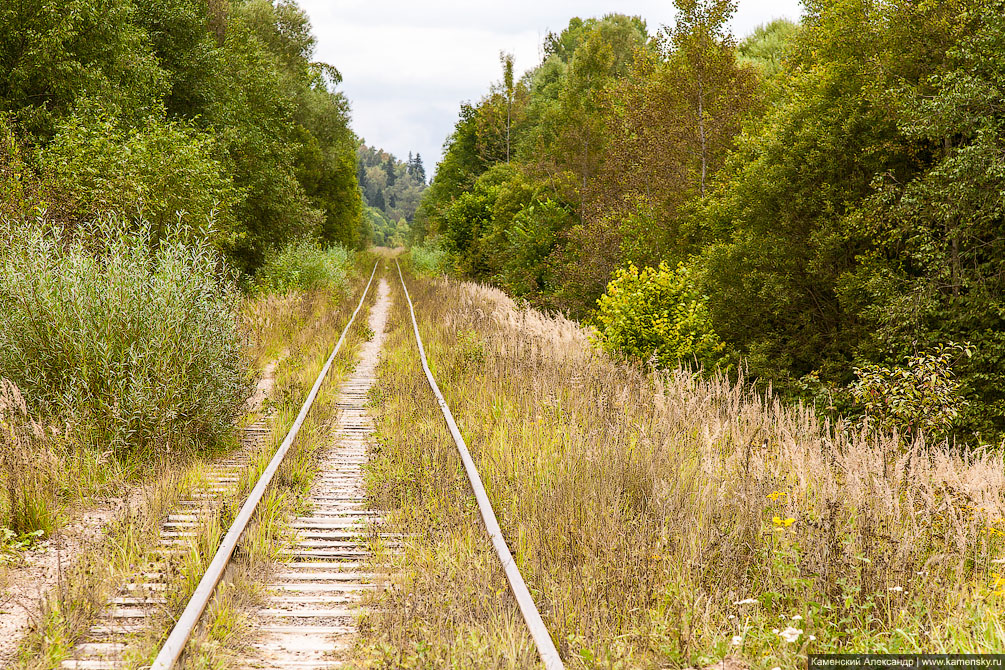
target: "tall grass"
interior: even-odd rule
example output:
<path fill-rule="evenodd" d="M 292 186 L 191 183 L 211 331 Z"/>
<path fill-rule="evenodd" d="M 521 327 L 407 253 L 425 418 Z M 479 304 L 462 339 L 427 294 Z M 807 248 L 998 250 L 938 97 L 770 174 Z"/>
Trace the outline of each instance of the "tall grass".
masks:
<path fill-rule="evenodd" d="M 154 243 L 147 229 L 131 230 L 110 219 L 81 229 L 68 240 L 62 230 L 42 223 L 5 223 L 0 242 L 0 374 L 21 388 L 30 413 L 90 444 L 114 452 L 168 453 L 214 444 L 229 433 L 251 386 L 237 320 L 237 297 L 213 250 L 206 244 L 170 238 Z"/>
<path fill-rule="evenodd" d="M 467 284 L 413 280 L 410 286 L 433 369 L 470 446 L 515 557 L 570 668 L 704 666 L 731 655 L 755 667 L 802 667 L 806 654 L 842 651 L 906 652 L 1000 652 L 1004 650 L 1005 540 L 1005 463 L 1000 453 L 960 455 L 946 446 L 858 432 L 849 426 L 821 423 L 808 408 L 787 405 L 724 378 L 700 379 L 682 371 L 658 373 L 612 361 L 590 347 L 587 334 L 568 320 L 518 308 L 498 291 Z M 363 655 L 380 662 L 527 668 L 538 663 L 525 632 L 511 628 L 516 611 L 500 572 L 486 558 L 490 550 L 447 433 L 434 414 L 399 298 L 395 326 L 379 379 L 382 437 L 369 484 L 379 506 L 397 511 L 389 530 L 416 534 L 404 553 L 400 588 L 389 592 L 370 621 Z"/>
<path fill-rule="evenodd" d="M 283 294 L 295 291 L 305 291 L 315 289 L 328 289 L 343 293 L 348 291 L 353 258 L 353 253 L 339 245 L 323 247 L 316 241 L 309 239 L 303 239 L 289 244 L 269 258 L 256 277 L 259 288 L 263 291 Z"/>
<path fill-rule="evenodd" d="M 411 247 L 408 253 L 408 258 L 414 271 L 419 274 L 433 276 L 445 273 L 449 262 L 449 256 L 446 250 L 442 248 L 439 240 L 435 239 L 425 242 L 424 244 Z"/>
<path fill-rule="evenodd" d="M 43 427 L 29 416 L 27 406 L 18 388 L 10 381 L 0 377 L 0 525 L 8 530 L 0 540 L 0 548 L 35 531 L 52 532 L 55 520 L 52 512 L 54 491 L 49 484 L 51 477 L 48 473 L 57 467 L 57 457 Z"/>

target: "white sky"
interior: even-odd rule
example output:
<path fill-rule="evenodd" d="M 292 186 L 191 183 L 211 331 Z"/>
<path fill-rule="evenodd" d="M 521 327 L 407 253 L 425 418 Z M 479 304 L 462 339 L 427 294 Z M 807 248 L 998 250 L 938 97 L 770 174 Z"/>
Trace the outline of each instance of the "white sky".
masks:
<path fill-rule="evenodd" d="M 671 0 L 580 0 L 575 2 L 548 0 L 495 0 L 491 3 L 471 0 L 298 0 L 310 17 L 318 43 L 316 59 L 332 64 L 343 74 L 342 89 L 352 103 L 352 126 L 365 141 L 405 159 L 409 151 L 421 153 L 429 176 L 441 156 L 443 141 L 452 130 L 462 101 L 478 101 L 501 76 L 499 51 L 513 52 L 517 72 L 522 74 L 540 61 L 542 40 L 549 31 L 560 32 L 574 15 L 584 18 L 615 12 L 643 17 L 651 33 L 672 22 L 674 13 Z M 780 16 L 797 20 L 801 14 L 800 0 L 740 0 L 730 27 L 739 39 L 760 25 Z"/>

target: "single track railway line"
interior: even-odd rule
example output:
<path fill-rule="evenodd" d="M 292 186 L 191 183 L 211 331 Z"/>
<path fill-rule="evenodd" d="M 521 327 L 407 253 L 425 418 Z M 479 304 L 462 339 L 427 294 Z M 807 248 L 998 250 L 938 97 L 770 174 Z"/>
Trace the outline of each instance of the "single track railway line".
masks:
<path fill-rule="evenodd" d="M 331 445 L 324 453 L 309 499 L 310 512 L 291 521 L 294 539 L 268 585 L 268 602 L 254 614 L 255 639 L 242 667 L 284 670 L 345 668 L 340 658 L 351 645 L 362 593 L 379 587 L 382 576 L 374 573 L 371 548 L 379 544 L 392 551 L 401 544 L 402 537 L 383 532 L 382 511 L 367 508 L 362 470 L 367 460 L 367 443 L 375 426 L 366 406 L 383 340 L 390 296 L 386 278 L 378 280 L 378 297 L 369 319 L 374 337 L 362 347 L 360 363 L 339 389 L 337 425 Z M 353 313 L 285 439 L 238 512 L 200 582 L 153 662 L 150 670 L 170 670 L 176 664 L 213 595 L 256 508 L 297 435 L 336 356 L 365 301 L 376 274 L 378 261 Z M 67 670 L 103 670 L 124 667 L 121 658 L 127 636 L 142 628 L 145 619 L 166 608 L 164 563 L 154 563 L 117 593 L 72 658 L 61 664 Z M 466 444 L 428 366 L 413 305 L 399 265 L 397 274 L 409 309 L 421 366 L 457 447 L 487 531 L 545 668 L 552 670 L 563 668 L 562 661 L 510 552 Z M 210 483 L 163 521 L 158 552 L 166 556 L 183 550 L 207 513 L 213 513 L 233 493 L 253 445 L 215 468 Z M 256 440 L 264 439 L 265 425 L 252 425 L 246 430 Z"/>

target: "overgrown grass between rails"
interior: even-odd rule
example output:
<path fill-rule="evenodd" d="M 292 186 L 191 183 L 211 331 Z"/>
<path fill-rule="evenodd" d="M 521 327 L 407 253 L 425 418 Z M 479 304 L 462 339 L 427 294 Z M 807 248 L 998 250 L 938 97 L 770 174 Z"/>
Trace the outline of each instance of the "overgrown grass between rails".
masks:
<path fill-rule="evenodd" d="M 305 395 L 335 343 L 330 331 L 337 328 L 335 339 L 357 303 L 323 291 L 285 305 L 289 308 L 271 311 L 271 321 L 248 321 L 256 355 L 275 345 L 274 338 L 298 334 L 288 342 L 288 355 L 277 371 L 277 387 L 289 390 L 275 399 L 271 438 L 259 451 L 252 467 L 243 473 L 238 495 L 214 516 L 208 517 L 180 560 L 171 558 L 166 564 L 168 608 L 162 617 L 151 620 L 145 632 L 137 636 L 126 652 L 127 667 L 148 666 L 173 623 L 173 616 L 180 612 L 212 557 L 241 500 L 253 486 L 295 417 Z M 92 557 L 69 572 L 47 606 L 45 615 L 23 646 L 21 666 L 32 670 L 55 667 L 68 653 L 97 616 L 114 589 L 143 571 L 158 541 L 158 524 L 183 492 L 206 480 L 207 474 L 200 463 L 176 478 L 182 483 L 139 513 L 142 523 L 131 517 L 124 522 L 126 530 L 113 532 Z M 336 379 L 344 374 L 357 346 L 358 334 L 349 337 L 330 374 Z M 353 275 L 360 291 L 365 280 L 360 273 Z M 309 439 L 311 429 L 305 428 L 303 439 Z M 173 473 L 172 463 L 165 463 L 164 468 Z M 249 538 L 261 532 L 251 530 Z"/>
<path fill-rule="evenodd" d="M 506 581 L 505 575 L 487 537 L 455 447 L 421 369 L 413 337 L 407 303 L 398 283 L 393 281 L 393 306 L 372 402 L 378 416 L 376 441 L 367 471 L 367 489 L 376 507 L 391 511 L 385 531 L 410 536 L 400 554 L 377 554 L 371 561 L 392 563 L 393 589 L 371 602 L 376 610 L 361 621 L 361 640 L 354 653 L 360 667 L 405 667 L 503 668 L 532 667 L 537 663 L 537 654 Z"/>
<path fill-rule="evenodd" d="M 467 284 L 411 278 L 409 283 L 432 367 L 469 445 L 518 564 L 569 667 L 636 667 L 708 665 L 729 655 L 757 668 L 801 667 L 808 652 L 1001 652 L 1005 647 L 1002 619 L 1005 553 L 1005 470 L 1000 454 L 957 455 L 923 443 L 909 444 L 820 423 L 806 408 L 788 406 L 723 379 L 704 380 L 679 371 L 658 375 L 617 363 L 591 349 L 585 333 L 569 321 L 519 309 L 500 292 Z M 400 586 L 372 617 L 359 657 L 372 663 L 462 667 L 471 658 L 488 667 L 533 667 L 538 662 L 532 649 L 497 634 L 511 609 L 502 578 L 488 579 L 488 541 L 471 505 L 464 476 L 422 378 L 407 329 L 397 327 L 389 340 L 390 355 L 380 370 L 381 455 L 371 473 L 370 490 L 396 512 L 394 528 L 419 533 L 406 552 Z"/>
<path fill-rule="evenodd" d="M 223 669 L 235 666 L 250 635 L 250 617 L 264 597 L 262 584 L 266 583 L 274 562 L 290 539 L 289 517 L 298 512 L 314 478 L 318 451 L 326 445 L 337 413 L 336 388 L 354 366 L 363 333 L 362 325 L 373 300 L 373 291 L 349 333 L 312 408 L 267 494 L 262 500 L 226 574 L 183 657 L 181 667 Z M 287 432 L 350 315 L 369 276 L 368 272 L 354 272 L 355 291 L 345 296 L 326 291 L 307 294 L 296 300 L 282 302 L 290 309 L 268 310 L 269 318 L 251 322 L 260 325 L 257 348 L 262 352 L 281 344 L 287 353 L 277 370 L 276 384 L 269 404 L 274 411 L 270 440 L 255 457 L 253 466 L 241 475 L 241 501 L 257 482 Z M 212 557 L 212 552 L 192 554 L 199 557 L 174 588 L 180 612 Z M 152 631 L 140 656 L 151 662 L 169 629 L 165 624 L 160 633 Z M 236 504 L 221 517 L 220 528 L 225 531 L 239 508 Z M 260 313 L 251 305 L 250 314 Z M 277 304 L 266 298 L 267 305 Z"/>

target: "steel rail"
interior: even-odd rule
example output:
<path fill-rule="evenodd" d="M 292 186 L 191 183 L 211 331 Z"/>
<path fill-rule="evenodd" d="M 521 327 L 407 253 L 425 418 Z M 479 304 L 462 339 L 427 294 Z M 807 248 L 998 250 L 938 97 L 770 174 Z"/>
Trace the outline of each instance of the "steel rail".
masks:
<path fill-rule="evenodd" d="M 396 262 L 399 276 L 411 314 L 413 328 L 423 370 L 455 442 L 478 505 L 482 518 L 527 626 L 537 647 L 540 656 L 547 670 L 562 670 L 564 665 L 502 534 L 498 521 L 472 458 L 450 410 L 430 370 L 416 320 L 415 311 L 402 275 L 400 265 Z"/>
<path fill-rule="evenodd" d="M 174 667 L 200 618 L 204 612 L 215 589 L 220 581 L 237 545 L 257 506 L 295 439 L 348 332 L 363 305 L 377 268 L 377 261 L 359 302 L 315 382 L 300 412 L 279 448 L 241 508 L 185 608 L 151 666 L 151 670 L 169 670 Z"/>

